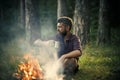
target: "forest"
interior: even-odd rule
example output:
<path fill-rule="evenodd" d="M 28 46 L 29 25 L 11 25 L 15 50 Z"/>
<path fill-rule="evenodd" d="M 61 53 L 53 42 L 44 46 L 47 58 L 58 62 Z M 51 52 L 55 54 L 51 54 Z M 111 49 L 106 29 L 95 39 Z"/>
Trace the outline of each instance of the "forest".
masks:
<path fill-rule="evenodd" d="M 24 78 L 23 72 L 19 75 L 14 74 L 20 66 L 19 64 L 22 62 L 26 61 L 23 56 L 27 53 L 33 53 L 34 57 L 39 60 L 40 61 L 42 57 L 39 56 L 45 56 L 46 59 L 48 59 L 48 56 L 38 54 L 38 52 L 45 53 L 45 51 L 51 52 L 54 50 L 48 51 L 48 50 L 52 49 L 50 48 L 46 51 L 46 47 L 42 46 L 39 50 L 39 46 L 34 46 L 33 44 L 35 40 L 40 39 L 44 40 L 53 35 L 56 33 L 56 28 L 57 19 L 62 16 L 67 16 L 73 19 L 74 24 L 72 29 L 72 33 L 76 35 L 80 38 L 82 50 L 82 55 L 79 59 L 79 71 L 73 76 L 72 76 L 71 80 L 120 80 L 120 57 L 119 59 L 120 53 L 120 30 L 120 0 L 0 0 L 0 80 L 44 80 L 42 79 L 22 79 L 23 76 Z M 37 76 L 40 76 L 41 73 L 38 73 Z M 51 79 L 54 80 L 60 80 L 58 79 Z M 17 71 L 20 72 L 20 70 Z"/>

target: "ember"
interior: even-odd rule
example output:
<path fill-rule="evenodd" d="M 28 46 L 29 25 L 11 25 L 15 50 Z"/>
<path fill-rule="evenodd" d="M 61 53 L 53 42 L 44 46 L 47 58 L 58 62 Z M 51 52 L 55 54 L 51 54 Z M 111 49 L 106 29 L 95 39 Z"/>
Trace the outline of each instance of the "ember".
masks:
<path fill-rule="evenodd" d="M 13 76 L 17 78 L 17 79 L 24 80 L 43 80 L 44 77 L 43 70 L 39 64 L 38 60 L 36 60 L 38 59 L 29 54 L 26 54 L 24 57 L 25 60 L 18 65 L 18 69 L 16 74 L 15 72 Z"/>

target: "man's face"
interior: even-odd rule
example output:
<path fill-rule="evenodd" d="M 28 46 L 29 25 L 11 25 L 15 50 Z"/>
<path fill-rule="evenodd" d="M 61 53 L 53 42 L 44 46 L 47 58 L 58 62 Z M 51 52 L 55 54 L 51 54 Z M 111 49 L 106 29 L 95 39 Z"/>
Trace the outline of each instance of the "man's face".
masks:
<path fill-rule="evenodd" d="M 62 23 L 57 23 L 57 29 L 60 34 L 64 36 L 68 33 L 67 32 L 66 25 Z"/>

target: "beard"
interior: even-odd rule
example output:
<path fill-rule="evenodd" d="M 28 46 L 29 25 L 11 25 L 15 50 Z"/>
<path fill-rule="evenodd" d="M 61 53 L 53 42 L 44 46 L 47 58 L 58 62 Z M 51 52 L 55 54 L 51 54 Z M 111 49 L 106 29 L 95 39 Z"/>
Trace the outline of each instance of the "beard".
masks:
<path fill-rule="evenodd" d="M 67 31 L 65 30 L 64 32 L 60 32 L 59 30 L 59 34 L 64 37 L 65 36 L 67 35 Z"/>

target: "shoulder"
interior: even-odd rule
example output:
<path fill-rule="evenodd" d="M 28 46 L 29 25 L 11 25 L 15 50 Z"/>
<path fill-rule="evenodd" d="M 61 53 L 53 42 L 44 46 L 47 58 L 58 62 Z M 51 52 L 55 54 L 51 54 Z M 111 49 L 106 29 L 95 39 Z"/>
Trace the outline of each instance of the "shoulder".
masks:
<path fill-rule="evenodd" d="M 71 34 L 71 39 L 79 39 L 79 37 L 74 34 Z"/>

